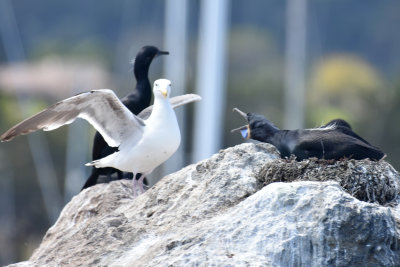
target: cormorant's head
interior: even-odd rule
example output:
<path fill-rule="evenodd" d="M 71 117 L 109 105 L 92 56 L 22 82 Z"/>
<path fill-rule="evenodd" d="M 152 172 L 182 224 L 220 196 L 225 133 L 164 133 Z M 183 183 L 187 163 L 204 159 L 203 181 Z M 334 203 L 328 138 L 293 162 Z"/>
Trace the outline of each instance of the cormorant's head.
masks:
<path fill-rule="evenodd" d="M 169 52 L 167 51 L 162 51 L 157 48 L 158 47 L 152 46 L 145 46 L 141 48 L 141 49 L 137 54 L 135 59 L 135 63 L 138 62 L 142 62 L 147 65 L 148 64 L 149 65 L 153 59 L 161 55 L 169 55 Z"/>
<path fill-rule="evenodd" d="M 136 56 L 131 62 L 135 76 L 136 76 L 137 80 L 138 78 L 147 77 L 147 73 L 152 60 L 161 55 L 169 55 L 169 51 L 162 51 L 157 48 L 158 47 L 152 46 L 145 46 L 141 48 L 141 49 L 137 54 Z"/>
<path fill-rule="evenodd" d="M 271 137 L 275 132 L 280 130 L 274 124 L 261 115 L 256 113 L 247 113 L 243 112 L 236 108 L 232 110 L 237 112 L 247 120 L 248 124 L 244 126 L 232 130 L 231 132 L 240 131 L 243 138 L 248 139 L 259 140 L 257 141 L 267 142 L 269 137 Z"/>

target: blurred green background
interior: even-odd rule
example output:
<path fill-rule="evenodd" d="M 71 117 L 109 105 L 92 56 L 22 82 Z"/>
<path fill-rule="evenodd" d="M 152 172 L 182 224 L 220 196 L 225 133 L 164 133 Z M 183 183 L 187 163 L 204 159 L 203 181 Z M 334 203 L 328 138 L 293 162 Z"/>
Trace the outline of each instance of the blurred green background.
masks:
<path fill-rule="evenodd" d="M 24 53 L 23 61 L 9 62 L 3 40 L 0 40 L 0 132 L 2 133 L 17 122 L 57 101 L 82 91 L 100 88 L 112 88 L 121 97 L 130 92 L 135 82 L 131 72 L 130 61 L 143 45 L 152 44 L 174 55 L 174 47 L 164 47 L 164 30 L 165 2 L 160 0 L 110 1 L 43 0 L 29 1 L 16 0 L 11 2 Z M 400 122 L 400 36 L 398 27 L 400 23 L 400 1 L 394 0 L 377 1 L 373 0 L 308 0 L 307 12 L 305 127 L 315 127 L 339 117 L 348 120 L 356 132 L 385 152 L 388 160 L 396 169 L 400 170 Z M 263 114 L 279 127 L 283 127 L 284 78 L 285 62 L 286 0 L 232 0 L 228 11 L 229 19 L 227 47 L 226 100 L 225 121 L 219 122 L 224 130 L 222 148 L 232 146 L 243 142 L 240 136 L 230 134 L 230 130 L 244 124 L 243 120 L 231 111 L 233 107 Z M 46 213 L 27 139 L 21 136 L 10 143 L 0 143 L 0 224 L 0 265 L 29 258 L 33 250 L 40 242 L 45 232 L 54 222 Z M 201 1 L 188 1 L 188 18 L 186 85 L 187 92 L 195 92 L 199 23 L 199 10 Z M 65 181 L 68 126 L 45 134 L 59 190 L 56 194 L 63 194 Z M 151 81 L 163 75 L 163 58 L 153 61 L 150 71 Z M 93 131 L 89 126 L 84 132 L 90 140 L 84 145 L 90 153 Z M 81 164 L 90 161 L 89 155 L 84 155 Z M 24 103 L 23 111 L 19 102 Z"/>

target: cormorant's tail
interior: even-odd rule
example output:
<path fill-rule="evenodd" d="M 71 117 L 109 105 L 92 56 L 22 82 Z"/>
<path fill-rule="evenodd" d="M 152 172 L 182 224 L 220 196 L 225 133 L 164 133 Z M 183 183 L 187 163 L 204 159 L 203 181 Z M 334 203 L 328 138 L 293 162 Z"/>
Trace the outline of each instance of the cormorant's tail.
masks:
<path fill-rule="evenodd" d="M 87 188 L 92 186 L 96 185 L 98 180 L 99 174 L 99 169 L 98 169 L 94 167 L 93 166 L 91 175 L 89 176 L 81 190 L 82 191 Z"/>

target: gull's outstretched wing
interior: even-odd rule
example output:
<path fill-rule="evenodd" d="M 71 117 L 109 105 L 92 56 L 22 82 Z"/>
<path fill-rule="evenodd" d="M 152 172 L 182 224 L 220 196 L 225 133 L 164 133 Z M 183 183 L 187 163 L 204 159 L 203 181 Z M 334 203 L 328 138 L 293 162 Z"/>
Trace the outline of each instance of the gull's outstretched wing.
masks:
<path fill-rule="evenodd" d="M 199 95 L 193 94 L 184 94 L 186 95 L 182 95 L 170 98 L 170 101 L 172 108 L 176 108 L 183 105 L 193 102 L 201 100 L 201 98 Z M 148 119 L 151 114 L 153 108 L 153 104 L 145 109 L 137 115 L 140 119 L 144 120 Z"/>
<path fill-rule="evenodd" d="M 106 89 L 101 89 L 83 93 L 77 95 L 63 100 L 19 123 L 0 136 L 0 141 L 9 141 L 19 135 L 24 135 L 40 129 L 47 131 L 53 130 L 63 125 L 71 123 L 78 117 L 87 120 L 102 135 L 109 146 L 115 147 L 120 145 L 123 140 L 129 138 L 133 141 L 135 138 L 140 139 L 143 132 L 144 122 L 133 114 L 125 107 L 112 90 Z"/>

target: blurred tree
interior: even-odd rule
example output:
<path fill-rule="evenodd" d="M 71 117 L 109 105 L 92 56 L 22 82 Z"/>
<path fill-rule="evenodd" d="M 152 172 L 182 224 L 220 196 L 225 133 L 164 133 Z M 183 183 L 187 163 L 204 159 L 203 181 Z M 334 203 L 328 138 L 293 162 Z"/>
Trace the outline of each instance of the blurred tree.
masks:
<path fill-rule="evenodd" d="M 337 117 L 341 117 L 347 120 L 354 124 L 370 121 L 370 117 L 373 112 L 373 108 L 380 104 L 379 94 L 382 86 L 382 82 L 377 71 L 368 63 L 354 55 L 337 54 L 325 58 L 316 64 L 311 76 L 309 95 L 309 108 L 308 112 L 309 122 L 318 124 L 326 122 Z"/>
<path fill-rule="evenodd" d="M 2 114 L 0 117 L 0 126 L 4 126 L 9 125 L 10 127 L 13 123 L 17 122 L 20 118 L 19 114 L 15 111 L 18 110 L 18 105 L 16 101 L 16 97 L 13 95 L 12 97 L 10 94 L 0 93 L 0 114 Z"/>
<path fill-rule="evenodd" d="M 333 55 L 326 58 L 317 65 L 315 73 L 314 71 L 313 87 L 318 87 L 323 93 L 334 93 L 341 92 L 352 93 L 354 92 L 358 94 L 364 91 L 374 91 L 379 85 L 379 79 L 376 70 L 366 62 L 359 58 L 353 55 L 337 54 L 339 55 Z"/>

